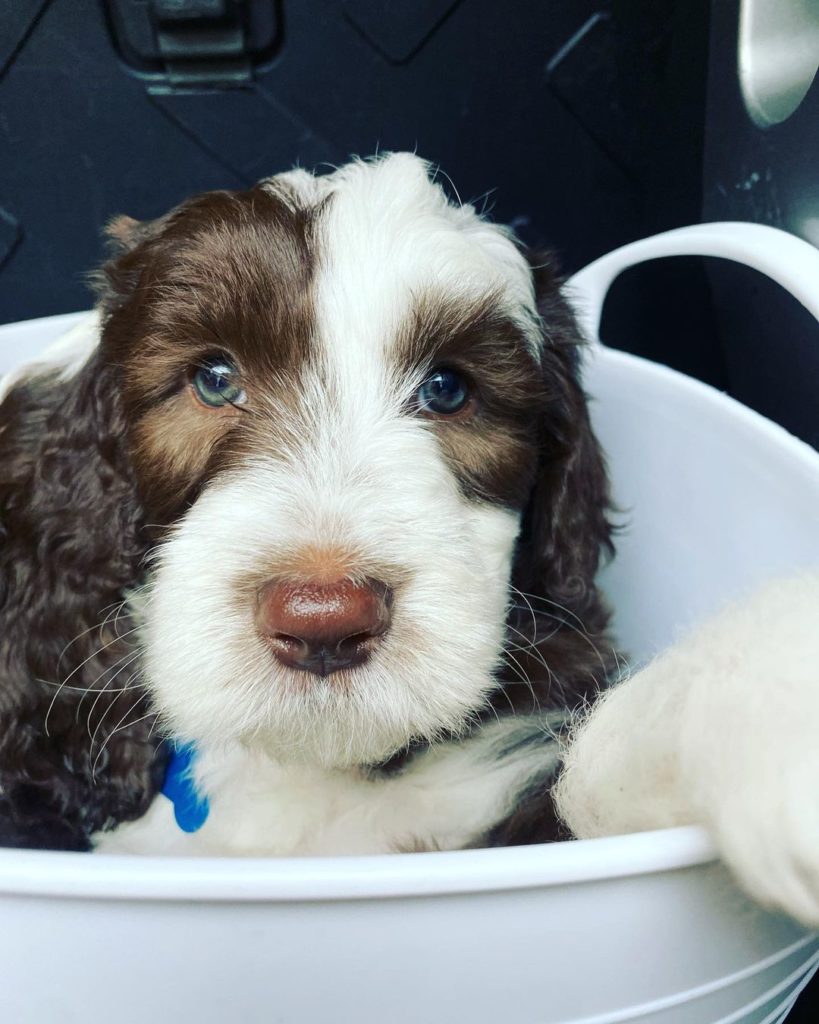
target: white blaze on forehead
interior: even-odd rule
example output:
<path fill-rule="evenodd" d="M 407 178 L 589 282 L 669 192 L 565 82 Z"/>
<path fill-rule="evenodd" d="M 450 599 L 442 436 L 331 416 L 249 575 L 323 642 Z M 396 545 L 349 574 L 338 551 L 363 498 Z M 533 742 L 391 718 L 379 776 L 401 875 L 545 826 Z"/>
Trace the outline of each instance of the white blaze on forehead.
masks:
<path fill-rule="evenodd" d="M 383 353 L 412 314 L 415 303 L 429 291 L 469 303 L 497 293 L 504 313 L 519 323 L 539 352 L 533 283 L 527 262 L 506 231 L 481 219 L 471 206 L 450 205 L 441 187 L 430 181 L 428 164 L 413 155 L 400 153 L 370 162 L 352 162 L 328 177 L 330 199 L 318 220 L 318 254 L 315 295 L 317 320 L 326 345 L 332 350 L 353 346 Z"/>

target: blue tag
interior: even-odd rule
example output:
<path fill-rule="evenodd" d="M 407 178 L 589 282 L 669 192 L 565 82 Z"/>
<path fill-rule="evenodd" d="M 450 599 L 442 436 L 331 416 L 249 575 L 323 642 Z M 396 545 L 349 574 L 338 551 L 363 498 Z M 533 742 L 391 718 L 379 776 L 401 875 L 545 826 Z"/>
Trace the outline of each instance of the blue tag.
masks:
<path fill-rule="evenodd" d="M 196 756 L 195 744 L 172 745 L 172 752 L 161 791 L 173 804 L 175 819 L 179 827 L 185 832 L 192 833 L 201 828 L 209 814 L 209 801 L 205 798 L 201 797 L 196 788 L 192 773 L 192 769 Z"/>

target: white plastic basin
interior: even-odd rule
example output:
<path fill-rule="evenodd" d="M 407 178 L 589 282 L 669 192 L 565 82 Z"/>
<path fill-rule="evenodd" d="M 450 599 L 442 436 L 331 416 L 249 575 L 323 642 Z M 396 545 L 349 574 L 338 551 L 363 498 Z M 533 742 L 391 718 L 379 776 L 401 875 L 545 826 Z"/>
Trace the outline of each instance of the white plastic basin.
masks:
<path fill-rule="evenodd" d="M 635 1020 L 651 1024 L 772 1024 L 781 1020 L 819 961 L 819 937 L 751 905 L 734 887 L 703 832 L 692 827 L 609 839 L 504 850 L 305 860 L 174 860 L 0 850 L 0 1021 L 14 1023 L 197 1024 L 299 1022 L 411 1024 L 611 1024 Z M 679 627 L 702 617 L 723 601 L 768 576 L 818 562 L 819 456 L 784 431 L 708 387 L 654 364 L 597 346 L 587 358 L 586 379 L 598 431 L 608 452 L 618 501 L 632 521 L 603 580 L 617 607 L 618 634 L 637 662 L 669 642 Z M 595 334 L 603 297 L 613 277 L 629 264 L 660 255 L 696 252 L 742 260 L 771 274 L 818 314 L 813 293 L 819 277 L 819 254 L 808 245 L 773 230 L 746 225 L 707 225 L 667 234 L 620 250 L 576 275 L 571 288 L 587 332 Z M 34 354 L 80 317 L 81 313 L 0 327 L 0 373 Z"/>

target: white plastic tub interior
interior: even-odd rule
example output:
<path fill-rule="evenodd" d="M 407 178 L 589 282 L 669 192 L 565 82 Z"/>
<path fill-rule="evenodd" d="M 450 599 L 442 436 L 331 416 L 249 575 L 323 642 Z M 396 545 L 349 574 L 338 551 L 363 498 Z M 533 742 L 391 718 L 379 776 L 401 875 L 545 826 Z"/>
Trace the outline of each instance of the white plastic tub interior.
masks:
<path fill-rule="evenodd" d="M 504 850 L 306 860 L 180 860 L 0 851 L 0 1020 L 15 1024 L 66 1022 L 343 1022 L 397 1024 L 421 1021 L 478 1024 L 613 1024 L 632 1020 L 667 1024 L 773 1024 L 781 1020 L 819 961 L 819 939 L 786 919 L 754 907 L 734 887 L 702 830 L 688 828 L 608 839 Z M 617 632 L 636 663 L 666 645 L 679 630 L 764 578 L 818 563 L 819 456 L 778 427 L 711 389 L 662 367 L 594 345 L 584 369 L 596 427 L 607 450 L 618 504 L 629 513 L 616 560 L 602 575 L 617 610 Z M 737 259 L 772 275 L 818 315 L 819 252 L 779 231 L 748 225 L 702 225 L 627 246 L 576 275 L 569 287 L 588 335 L 595 335 L 604 294 L 617 272 L 642 259 L 688 252 Z M 81 317 L 81 313 L 0 327 L 0 374 L 27 360 Z"/>

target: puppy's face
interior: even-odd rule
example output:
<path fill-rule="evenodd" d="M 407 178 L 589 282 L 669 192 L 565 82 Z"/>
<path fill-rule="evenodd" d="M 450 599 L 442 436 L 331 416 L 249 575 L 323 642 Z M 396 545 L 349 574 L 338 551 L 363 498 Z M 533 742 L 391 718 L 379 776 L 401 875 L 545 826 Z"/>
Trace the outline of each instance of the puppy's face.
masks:
<path fill-rule="evenodd" d="M 170 732 L 182 738 L 208 742 L 240 740 L 260 744 L 274 756 L 336 766 L 380 762 L 412 740 L 459 730 L 486 706 L 502 651 L 516 538 L 543 458 L 544 416 L 566 400 L 544 371 L 544 347 L 529 265 L 505 232 L 482 221 L 470 207 L 452 207 L 416 157 L 397 155 L 372 164 L 355 163 L 321 179 L 301 172 L 276 177 L 244 193 L 214 193 L 191 201 L 151 226 L 120 220 L 112 228 L 128 251 L 109 266 L 101 356 L 122 368 L 121 382 L 132 457 L 148 522 L 160 529 L 147 585 L 139 596 L 148 683 Z"/>

